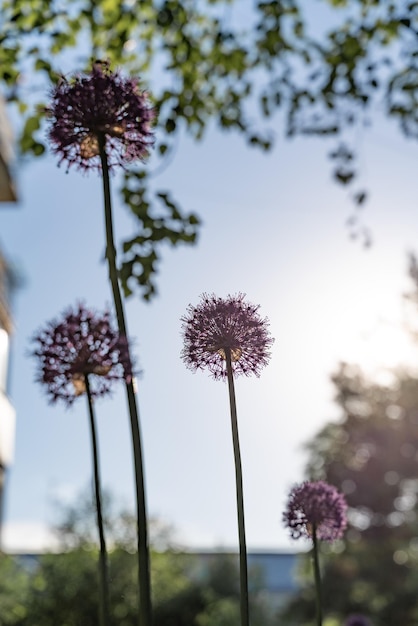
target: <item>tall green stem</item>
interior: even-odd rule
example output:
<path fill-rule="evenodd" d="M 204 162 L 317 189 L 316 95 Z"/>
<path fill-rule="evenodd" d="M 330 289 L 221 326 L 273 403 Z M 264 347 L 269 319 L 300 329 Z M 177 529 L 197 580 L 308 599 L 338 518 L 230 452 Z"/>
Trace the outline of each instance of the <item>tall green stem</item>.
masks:
<path fill-rule="evenodd" d="M 139 626 L 151 626 L 152 619 L 151 591 L 147 519 L 143 460 L 138 410 L 133 381 L 126 382 L 126 389 L 131 427 L 135 475 L 137 510 L 137 527 L 140 605 L 139 610 Z M 100 155 L 102 167 L 106 234 L 106 252 L 109 274 L 119 331 L 122 335 L 127 336 L 124 308 L 120 290 L 116 259 L 116 250 L 114 242 L 109 171 L 106 150 L 106 140 L 103 133 L 98 138 Z"/>
<path fill-rule="evenodd" d="M 88 375 L 85 375 L 85 385 L 88 404 L 91 432 L 93 460 L 95 495 L 97 519 L 100 547 L 99 567 L 100 573 L 100 622 L 101 626 L 109 626 L 110 621 L 109 618 L 110 613 L 109 606 L 109 590 L 108 563 L 103 523 L 101 499 L 101 491 L 99 467 L 99 458 L 97 438 L 94 411 L 89 382 Z"/>
<path fill-rule="evenodd" d="M 239 441 L 237 417 L 236 402 L 231 357 L 231 351 L 228 347 L 225 352 L 230 404 L 231 420 L 235 464 L 237 508 L 238 518 L 239 544 L 240 574 L 240 598 L 241 620 L 241 626 L 249 626 L 249 612 L 248 579 L 247 556 L 245 530 L 244 513 L 243 488 L 241 458 Z"/>
<path fill-rule="evenodd" d="M 315 524 L 312 530 L 313 548 L 312 552 L 314 572 L 316 595 L 316 618 L 317 626 L 322 626 L 322 602 L 321 579 L 319 563 L 319 554 L 317 534 Z"/>

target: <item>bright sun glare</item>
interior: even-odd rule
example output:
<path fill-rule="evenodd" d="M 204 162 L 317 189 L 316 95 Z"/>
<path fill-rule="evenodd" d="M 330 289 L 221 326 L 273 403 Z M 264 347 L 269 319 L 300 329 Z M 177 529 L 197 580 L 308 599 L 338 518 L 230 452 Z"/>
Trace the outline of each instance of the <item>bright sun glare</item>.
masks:
<path fill-rule="evenodd" d="M 372 282 L 368 276 L 360 278 L 353 289 L 348 289 L 340 282 L 333 293 L 322 306 L 322 310 L 330 310 L 327 318 L 328 330 L 334 354 L 337 360 L 359 365 L 367 374 L 378 375 L 389 369 L 400 367 L 414 368 L 418 369 L 418 317 L 416 304 L 405 299 L 399 290 L 383 271 L 381 278 Z M 405 290 L 411 292 L 411 285 Z"/>
<path fill-rule="evenodd" d="M 414 341 L 406 329 L 402 327 L 402 322 L 394 322 L 382 319 L 377 319 L 374 325 L 354 334 L 345 347 L 344 354 L 344 360 L 358 364 L 366 371 L 372 373 L 378 373 L 383 370 L 401 366 L 418 367 L 418 343 Z"/>

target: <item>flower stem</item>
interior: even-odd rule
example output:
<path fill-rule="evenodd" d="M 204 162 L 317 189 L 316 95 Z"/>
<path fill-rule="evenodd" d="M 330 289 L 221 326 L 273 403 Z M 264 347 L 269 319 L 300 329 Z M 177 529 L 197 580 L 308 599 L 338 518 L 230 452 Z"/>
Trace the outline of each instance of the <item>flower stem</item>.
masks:
<path fill-rule="evenodd" d="M 139 578 L 139 593 L 140 597 L 139 614 L 139 626 L 151 626 L 152 620 L 152 611 L 148 538 L 145 486 L 139 416 L 133 381 L 129 380 L 125 382 L 131 427 L 135 475 L 137 510 L 137 530 Z M 98 139 L 101 162 L 102 166 L 106 233 L 106 257 L 108 262 L 109 276 L 119 330 L 122 335 L 127 336 L 124 308 L 121 295 L 116 260 L 116 250 L 114 242 L 109 171 L 105 146 L 106 140 L 104 134 L 99 134 Z"/>
<path fill-rule="evenodd" d="M 236 404 L 234 384 L 231 359 L 231 352 L 229 348 L 225 350 L 230 406 L 235 465 L 237 509 L 238 517 L 239 545 L 240 575 L 240 598 L 241 620 L 241 626 L 249 626 L 249 612 L 248 579 L 247 554 L 245 532 L 243 490 L 242 471 L 238 429 Z"/>
<path fill-rule="evenodd" d="M 99 471 L 99 456 L 96 429 L 94 411 L 89 382 L 88 375 L 85 375 L 84 380 L 88 404 L 91 432 L 93 459 L 95 495 L 97 519 L 97 523 L 99 535 L 100 547 L 99 567 L 100 573 L 100 622 L 101 626 L 109 626 L 109 599 L 108 564 L 102 513 L 100 476 Z"/>
<path fill-rule="evenodd" d="M 316 595 L 316 620 L 317 626 L 322 626 L 322 602 L 321 583 L 321 579 L 319 563 L 319 552 L 317 534 L 315 525 L 313 525 L 312 534 L 313 544 L 313 548 L 312 552 L 314 572 Z"/>

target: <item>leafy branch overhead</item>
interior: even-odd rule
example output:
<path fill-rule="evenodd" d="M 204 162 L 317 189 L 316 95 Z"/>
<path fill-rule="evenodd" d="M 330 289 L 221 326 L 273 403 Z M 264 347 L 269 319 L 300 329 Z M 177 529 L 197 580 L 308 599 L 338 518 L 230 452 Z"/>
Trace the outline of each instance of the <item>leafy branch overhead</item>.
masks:
<path fill-rule="evenodd" d="M 160 243 L 167 242 L 174 246 L 180 243 L 192 244 L 196 241 L 199 223 L 199 218 L 195 214 L 184 215 L 172 199 L 169 193 L 161 191 L 155 192 L 152 198 L 147 185 L 146 172 L 126 172 L 122 193 L 124 201 L 140 224 L 139 234 L 133 238 L 123 243 L 124 256 L 120 269 L 120 276 L 123 288 L 126 296 L 131 295 L 135 284 L 142 290 L 143 296 L 147 301 L 156 293 L 155 276 L 157 263 L 159 258 L 158 249 Z"/>
<path fill-rule="evenodd" d="M 386 3 L 367 0 L 318 0 L 314 8 L 301 0 L 260 0 L 255 4 L 250 0 L 148 0 L 137 2 L 110 0 L 0 0 L 3 22 L 0 38 L 0 80 L 8 100 L 16 105 L 23 119 L 20 147 L 22 152 L 39 156 L 45 151 L 42 129 L 44 95 L 51 82 L 56 82 L 60 75 L 90 67 L 92 58 L 110 59 L 111 65 L 141 77 L 152 92 L 158 112 L 157 154 L 164 160 L 171 158 L 177 139 L 184 131 L 197 140 L 201 139 L 210 121 L 223 130 L 237 131 L 250 146 L 268 150 L 281 129 L 287 136 L 313 136 L 333 141 L 332 164 L 334 180 L 351 190 L 357 208 L 363 205 L 367 194 L 359 185 L 358 150 L 352 129 L 370 125 L 376 108 L 399 123 L 400 130 L 408 137 L 418 138 L 417 100 L 418 96 L 416 42 L 418 27 L 418 2 Z M 312 10 L 320 11 L 321 19 L 313 18 Z"/>

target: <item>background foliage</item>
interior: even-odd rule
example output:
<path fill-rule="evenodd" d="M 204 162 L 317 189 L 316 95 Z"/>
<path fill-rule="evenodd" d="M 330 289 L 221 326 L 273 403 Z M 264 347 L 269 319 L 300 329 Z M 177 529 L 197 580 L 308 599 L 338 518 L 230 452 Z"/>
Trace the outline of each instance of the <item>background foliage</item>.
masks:
<path fill-rule="evenodd" d="M 334 138 L 330 152 L 335 180 L 350 187 L 353 199 L 358 209 L 366 200 L 366 190 L 358 185 L 358 130 L 368 126 L 378 113 L 396 120 L 402 133 L 414 139 L 418 137 L 417 98 L 417 51 L 418 3 L 412 1 L 382 2 L 375 0 L 317 0 L 308 4 L 299 0 L 239 0 L 141 0 L 0 0 L 3 24 L 0 34 L 0 79 L 7 101 L 13 105 L 23 121 L 19 144 L 22 153 L 39 156 L 44 153 L 43 113 L 48 86 L 62 75 L 89 68 L 94 58 L 108 58 L 114 66 L 141 76 L 153 95 L 158 112 L 157 151 L 163 161 L 157 171 L 169 164 L 184 133 L 199 141 L 211 124 L 240 134 L 248 145 L 268 150 L 280 134 L 290 137 L 301 135 Z M 147 300 L 156 290 L 154 275 L 162 244 L 194 243 L 200 222 L 195 214 L 185 213 L 167 190 L 155 188 L 152 173 L 145 167 L 126 173 L 122 191 L 124 202 L 138 220 L 138 233 L 124 244 L 120 272 L 125 291 L 128 296 L 136 285 Z M 361 228 L 357 211 L 349 222 L 353 236 L 362 235 L 366 244 L 370 235 Z"/>
<path fill-rule="evenodd" d="M 309 457 L 306 474 L 313 479 L 324 479 L 335 485 L 347 495 L 350 527 L 343 541 L 331 547 L 323 545 L 324 568 L 324 605 L 327 614 L 342 619 L 350 613 L 362 613 L 372 617 L 374 626 L 401 623 L 405 626 L 413 626 L 418 621 L 418 600 L 415 592 L 418 582 L 418 476 L 417 472 L 418 450 L 418 382 L 416 371 L 402 370 L 393 372 L 390 384 L 381 384 L 369 379 L 355 366 L 342 364 L 333 377 L 336 392 L 336 402 L 340 410 L 340 420 L 327 424 L 307 446 Z M 309 569 L 309 563 L 305 563 L 305 584 L 300 594 L 288 607 L 284 615 L 285 624 L 310 624 L 315 614 L 315 604 Z M 416 261 L 412 258 L 410 272 L 414 287 L 408 297 L 417 320 L 416 310 L 418 291 Z"/>
<path fill-rule="evenodd" d="M 99 608 L 98 585 L 98 555 L 93 504 L 85 496 L 77 504 L 62 510 L 56 531 L 60 549 L 58 553 L 43 555 L 24 567 L 14 557 L 0 555 L 0 623 L 4 626 L 55 626 L 60 623 L 69 626 L 96 626 Z M 193 554 L 183 552 L 174 542 L 171 528 L 154 519 L 151 525 L 152 544 L 151 565 L 154 612 L 154 625 L 159 626 L 223 626 L 239 619 L 239 579 L 237 559 L 224 555 L 203 564 Z M 105 499 L 107 539 L 111 547 L 109 560 L 112 624 L 119 626 L 134 626 L 137 622 L 137 594 L 135 518 L 131 513 L 116 511 L 108 494 Z M 260 579 L 255 573 L 252 578 L 252 615 L 255 626 L 274 625 L 274 615 L 259 596 Z"/>

